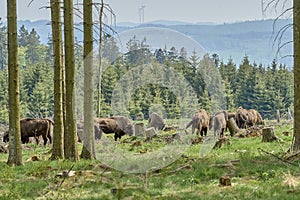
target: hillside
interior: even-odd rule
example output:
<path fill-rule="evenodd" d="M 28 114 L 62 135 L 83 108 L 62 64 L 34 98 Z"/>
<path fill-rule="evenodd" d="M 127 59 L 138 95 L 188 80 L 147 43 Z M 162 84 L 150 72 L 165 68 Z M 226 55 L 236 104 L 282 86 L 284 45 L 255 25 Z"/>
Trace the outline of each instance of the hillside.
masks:
<path fill-rule="evenodd" d="M 231 57 L 236 63 L 240 63 L 243 57 L 247 55 L 252 62 L 256 62 L 258 64 L 269 65 L 273 59 L 275 59 L 278 46 L 277 41 L 273 42 L 279 29 L 293 21 L 285 19 L 281 19 L 276 22 L 274 27 L 274 20 L 266 20 L 248 21 L 235 23 L 213 24 L 206 25 L 200 24 L 193 24 L 164 21 L 156 21 L 152 23 L 140 25 L 132 24 L 129 27 L 128 23 L 119 24 L 116 28 L 117 32 L 120 33 L 127 30 L 144 27 L 162 27 L 178 31 L 191 37 L 201 44 L 209 54 L 217 53 L 225 62 Z M 43 43 L 47 43 L 51 31 L 49 21 L 42 20 L 44 21 L 37 21 L 33 22 L 27 21 L 19 21 L 18 25 L 21 26 L 23 23 L 27 29 L 35 28 L 39 34 Z M 290 69 L 292 66 L 292 57 L 288 56 L 292 54 L 292 45 L 290 44 L 281 49 L 280 54 L 277 55 L 278 62 L 286 64 Z M 281 39 L 281 44 L 292 40 L 292 30 L 288 29 L 283 35 Z M 75 30 L 75 35 L 80 41 L 82 37 L 82 31 Z"/>

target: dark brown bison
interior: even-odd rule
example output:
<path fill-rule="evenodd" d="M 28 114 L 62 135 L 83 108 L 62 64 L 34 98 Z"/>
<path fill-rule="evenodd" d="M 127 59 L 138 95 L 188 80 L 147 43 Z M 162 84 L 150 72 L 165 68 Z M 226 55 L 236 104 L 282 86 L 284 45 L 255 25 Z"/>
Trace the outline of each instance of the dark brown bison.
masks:
<path fill-rule="evenodd" d="M 194 115 L 192 120 L 186 127 L 186 129 L 192 125 L 192 135 L 194 132 L 196 128 L 197 130 L 197 135 L 206 136 L 209 126 L 210 117 L 209 113 L 205 110 L 204 109 L 200 109 L 199 112 Z"/>
<path fill-rule="evenodd" d="M 49 119 L 31 118 L 25 118 L 20 120 L 21 138 L 22 143 L 24 144 L 29 142 L 29 137 L 33 137 L 36 139 L 37 145 L 39 142 L 39 138 L 41 135 L 44 141 L 44 145 L 46 145 L 49 138 L 50 145 L 52 143 L 51 128 L 52 125 L 54 125 L 53 121 Z M 8 142 L 9 140 L 9 134 L 8 132 L 4 135 L 3 140 L 4 142 Z"/>
<path fill-rule="evenodd" d="M 114 136 L 115 141 L 117 141 L 118 137 L 120 140 L 122 136 L 126 134 L 131 135 L 129 136 L 135 135 L 135 129 L 133 124 L 130 120 L 129 118 L 122 116 L 112 116 L 114 117 L 106 118 L 96 118 L 95 121 L 99 127 L 105 134 L 112 133 L 116 134 Z"/>
<path fill-rule="evenodd" d="M 156 113 L 154 112 L 150 114 L 148 121 L 149 125 L 148 126 L 149 128 L 153 127 L 154 128 L 158 131 L 163 129 L 165 126 L 165 124 L 163 118 L 159 115 Z"/>
<path fill-rule="evenodd" d="M 246 128 L 247 123 L 248 119 L 248 111 L 242 107 L 240 106 L 236 112 L 235 117 L 236 122 L 238 127 L 241 128 Z"/>
<path fill-rule="evenodd" d="M 84 122 L 80 121 L 81 122 L 77 122 L 77 130 L 78 142 L 81 142 L 83 138 L 84 126 Z M 94 125 L 94 135 L 96 140 L 100 140 L 102 136 L 102 131 L 96 123 Z"/>
<path fill-rule="evenodd" d="M 221 111 L 217 111 L 211 118 L 210 123 L 210 129 L 213 128 L 214 132 L 214 136 L 216 139 L 216 135 L 219 139 L 220 138 L 224 136 L 224 131 L 225 131 L 228 119 L 228 112 L 224 110 L 219 110 Z"/>

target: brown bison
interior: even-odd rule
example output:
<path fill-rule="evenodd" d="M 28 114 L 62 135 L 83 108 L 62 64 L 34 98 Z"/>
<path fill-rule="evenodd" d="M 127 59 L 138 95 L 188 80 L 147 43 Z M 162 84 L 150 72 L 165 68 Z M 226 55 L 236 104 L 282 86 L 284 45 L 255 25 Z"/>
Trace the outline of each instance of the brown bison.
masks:
<path fill-rule="evenodd" d="M 129 136 L 135 135 L 135 129 L 133 124 L 130 120 L 129 118 L 122 116 L 113 116 L 115 117 L 105 118 L 96 118 L 95 121 L 102 131 L 107 134 L 110 133 L 115 133 L 114 138 L 116 142 L 119 137 L 120 140 L 122 136 L 126 134 L 131 135 Z"/>
<path fill-rule="evenodd" d="M 247 123 L 248 119 L 248 111 L 242 107 L 240 106 L 236 112 L 235 117 L 236 122 L 238 127 L 241 128 L 246 128 Z"/>
<path fill-rule="evenodd" d="M 204 109 L 200 109 L 199 112 L 194 115 L 192 120 L 186 127 L 186 129 L 192 125 L 192 134 L 194 133 L 195 129 L 199 129 L 197 131 L 197 135 L 206 136 L 209 126 L 210 117 L 209 113 L 205 110 Z"/>
<path fill-rule="evenodd" d="M 220 138 L 224 136 L 224 131 L 225 131 L 228 119 L 228 112 L 224 110 L 219 110 L 221 111 L 217 111 L 213 117 L 211 117 L 210 122 L 210 129 L 213 128 L 214 130 L 214 136 L 216 139 L 216 135 L 219 139 Z"/>
<path fill-rule="evenodd" d="M 239 128 L 247 128 L 247 126 L 253 126 L 256 124 L 264 124 L 264 122 L 261 116 L 258 111 L 254 110 L 256 109 L 251 109 L 247 110 L 242 108 L 243 107 L 239 107 L 236 113 L 236 122 Z"/>
<path fill-rule="evenodd" d="M 259 112 L 254 109 L 249 109 L 248 112 L 248 116 L 247 125 L 249 126 L 253 126 L 257 124 L 264 124 L 264 122 Z"/>
<path fill-rule="evenodd" d="M 77 122 L 77 130 L 78 142 L 81 142 L 83 138 L 84 126 L 84 122 L 80 121 L 81 122 Z M 94 125 L 94 132 L 95 138 L 96 140 L 100 140 L 102 136 L 102 130 L 98 127 L 96 123 Z"/>
<path fill-rule="evenodd" d="M 52 125 L 54 125 L 53 121 L 49 119 L 31 118 L 25 118 L 20 120 L 21 138 L 22 143 L 24 144 L 29 142 L 29 137 L 33 137 L 36 139 L 37 145 L 39 142 L 39 138 L 41 135 L 44 141 L 44 145 L 46 145 L 49 138 L 50 145 L 52 143 L 51 128 Z M 4 142 L 8 142 L 9 140 L 9 134 L 8 132 L 4 135 L 3 140 Z"/>
<path fill-rule="evenodd" d="M 159 131 L 160 130 L 162 130 L 165 126 L 165 124 L 163 118 L 159 115 L 156 113 L 154 112 L 150 114 L 148 121 L 149 125 L 148 127 L 150 128 L 152 127 Z"/>

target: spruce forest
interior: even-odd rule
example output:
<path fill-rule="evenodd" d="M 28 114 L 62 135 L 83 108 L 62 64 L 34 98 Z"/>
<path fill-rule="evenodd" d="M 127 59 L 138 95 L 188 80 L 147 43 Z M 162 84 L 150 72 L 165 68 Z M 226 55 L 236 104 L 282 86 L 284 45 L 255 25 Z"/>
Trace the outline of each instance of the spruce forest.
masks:
<path fill-rule="evenodd" d="M 199 56 L 195 51 L 189 58 L 184 47 L 178 50 L 174 47 L 154 50 L 147 44 L 147 38 L 141 41 L 134 37 L 127 42 L 126 47 L 129 53 L 122 55 L 117 46 L 115 39 L 111 37 L 106 39 L 103 45 L 103 63 L 106 67 L 102 75 L 101 96 L 101 117 L 112 116 L 111 102 L 113 90 L 117 82 L 131 69 L 140 65 L 157 63 L 167 66 L 171 66 L 184 76 L 197 95 L 196 105 L 189 105 L 194 108 L 203 108 L 211 112 L 213 105 L 204 77 L 201 71 L 209 63 L 220 72 L 222 84 L 225 92 L 224 97 L 226 101 L 223 108 L 233 112 L 240 106 L 248 109 L 252 108 L 258 110 L 264 119 L 275 119 L 279 112 L 281 118 L 288 118 L 288 110 L 293 110 L 293 71 L 283 64 L 277 63 L 274 59 L 269 65 L 264 66 L 257 61 L 249 59 L 246 54 L 241 63 L 234 63 L 233 59 L 225 60 L 220 60 L 218 54 Z M 52 46 L 50 37 L 47 45 L 42 44 L 39 39 L 40 37 L 34 29 L 28 31 L 25 26 L 21 26 L 18 31 L 18 41 L 20 76 L 20 117 L 53 117 L 53 65 Z M 164 107 L 164 118 L 175 119 L 181 116 L 180 106 L 171 90 L 153 82 L 136 90 L 130 99 L 129 111 L 127 115 L 134 119 L 142 115 L 147 118 L 150 111 L 160 111 L 155 106 L 150 108 L 151 104 Z M 0 85 L 2 89 L 0 95 L 0 123 L 8 125 L 8 94 L 7 90 L 8 86 L 6 37 L 6 29 L 5 25 L 0 25 L 0 48 L 1 53 L 0 62 Z M 83 50 L 82 43 L 75 38 L 76 87 L 76 98 L 78 106 L 83 100 L 82 94 L 83 64 L 81 56 Z M 81 119 L 82 107 L 76 106 L 77 117 Z M 217 79 L 217 75 L 211 74 L 211 80 Z M 95 102 L 97 102 L 97 96 L 95 94 Z"/>

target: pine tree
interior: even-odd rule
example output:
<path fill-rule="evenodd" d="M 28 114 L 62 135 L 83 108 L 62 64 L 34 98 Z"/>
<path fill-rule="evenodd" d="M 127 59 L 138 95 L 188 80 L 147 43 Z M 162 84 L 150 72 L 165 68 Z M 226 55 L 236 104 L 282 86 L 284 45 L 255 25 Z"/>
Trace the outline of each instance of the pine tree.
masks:
<path fill-rule="evenodd" d="M 241 106 L 247 109 L 251 108 L 250 107 L 248 104 L 248 97 L 249 93 L 248 88 L 248 82 L 251 78 L 251 70 L 252 66 L 250 64 L 249 60 L 247 56 L 245 56 L 243 60 L 241 65 L 240 65 L 237 73 L 236 82 L 237 85 L 236 90 L 237 95 L 236 96 L 236 102 L 237 106 Z"/>
<path fill-rule="evenodd" d="M 27 29 L 26 29 L 24 25 L 22 25 L 19 30 L 18 37 L 18 43 L 19 47 L 27 47 L 29 43 L 28 40 L 29 40 L 28 36 L 29 38 L 29 33 Z"/>

